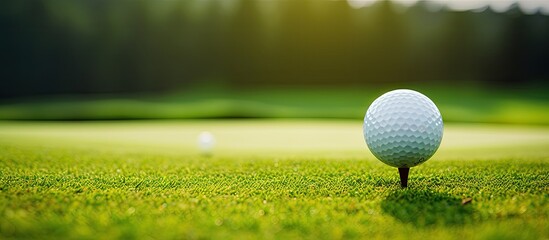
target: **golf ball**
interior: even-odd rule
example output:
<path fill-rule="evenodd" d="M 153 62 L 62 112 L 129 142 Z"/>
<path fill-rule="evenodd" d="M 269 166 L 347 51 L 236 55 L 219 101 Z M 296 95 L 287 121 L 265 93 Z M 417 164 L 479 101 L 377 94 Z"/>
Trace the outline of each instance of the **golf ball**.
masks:
<path fill-rule="evenodd" d="M 443 123 L 441 115 L 435 104 L 426 96 L 416 91 L 403 89 L 399 89 L 385 93 L 374 101 L 369 107 L 364 118 L 363 131 L 365 140 L 369 149 L 379 160 L 391 166 L 401 168 L 409 168 L 420 164 L 428 160 L 436 151 L 440 145 L 443 133 Z"/>
<path fill-rule="evenodd" d="M 198 137 L 198 147 L 203 155 L 209 155 L 211 154 L 215 144 L 215 139 L 213 135 L 210 132 L 204 131 L 205 132 L 201 132 Z"/>

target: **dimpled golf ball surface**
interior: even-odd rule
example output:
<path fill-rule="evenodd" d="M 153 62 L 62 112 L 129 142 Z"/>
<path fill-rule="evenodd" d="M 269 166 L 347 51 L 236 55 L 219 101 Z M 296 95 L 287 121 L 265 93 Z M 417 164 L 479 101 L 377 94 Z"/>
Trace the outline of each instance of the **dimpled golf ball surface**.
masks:
<path fill-rule="evenodd" d="M 435 104 L 426 96 L 418 92 L 411 90 L 400 89 L 388 92 L 376 99 L 370 106 L 367 111 L 364 119 L 363 132 L 368 147 L 375 156 L 381 161 L 391 166 L 401 168 L 407 168 L 416 166 L 428 160 L 436 151 L 441 143 L 443 132 L 443 124 L 441 115 Z"/>

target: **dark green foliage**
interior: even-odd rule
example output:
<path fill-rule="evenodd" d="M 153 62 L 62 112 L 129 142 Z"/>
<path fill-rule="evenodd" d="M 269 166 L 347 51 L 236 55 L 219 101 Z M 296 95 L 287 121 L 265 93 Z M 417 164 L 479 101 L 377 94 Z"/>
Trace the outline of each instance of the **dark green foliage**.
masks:
<path fill-rule="evenodd" d="M 539 13 L 531 15 L 522 14 L 516 5 L 506 13 L 496 13 L 488 9 L 482 12 L 429 11 L 421 1 L 408 9 L 401 9 L 390 1 L 380 1 L 370 7 L 359 9 L 350 8 L 346 1 L 286 0 L 263 1 L 253 0 L 181 0 L 159 1 L 140 0 L 128 1 L 82 0 L 8 0 L 0 2 L 0 29 L 3 34 L 0 40 L 0 99 L 41 94 L 147 92 L 178 90 L 206 82 L 238 88 L 250 86 L 306 86 L 315 85 L 338 86 L 372 86 L 393 83 L 425 82 L 452 85 L 485 85 L 512 88 L 524 88 L 547 87 L 548 69 L 545 65 L 549 55 L 549 16 Z"/>

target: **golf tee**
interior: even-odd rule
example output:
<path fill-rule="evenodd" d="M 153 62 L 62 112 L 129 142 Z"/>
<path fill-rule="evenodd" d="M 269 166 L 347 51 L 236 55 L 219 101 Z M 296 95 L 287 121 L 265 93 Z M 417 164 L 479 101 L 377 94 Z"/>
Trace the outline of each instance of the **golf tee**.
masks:
<path fill-rule="evenodd" d="M 398 168 L 400 176 L 401 183 L 401 187 L 403 188 L 407 188 L 408 176 L 410 168 Z"/>

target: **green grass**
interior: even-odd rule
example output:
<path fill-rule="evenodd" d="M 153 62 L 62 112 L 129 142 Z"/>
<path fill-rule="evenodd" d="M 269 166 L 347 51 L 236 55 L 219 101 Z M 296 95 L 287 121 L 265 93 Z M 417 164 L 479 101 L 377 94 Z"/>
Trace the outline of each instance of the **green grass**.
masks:
<path fill-rule="evenodd" d="M 234 90 L 211 88 L 201 88 L 161 95 L 130 95 L 126 96 L 116 95 L 90 96 L 54 96 L 0 103 L 0 120 L 91 120 L 136 119 L 184 119 L 207 118 L 328 118 L 362 119 L 368 105 L 377 97 L 395 87 L 379 87 L 339 88 L 286 89 L 282 88 Z M 544 90 L 528 91 L 506 91 L 490 89 L 485 90 L 468 87 L 444 87 L 398 86 L 419 90 L 428 96 L 437 104 L 446 122 L 475 122 L 549 125 L 549 98 Z"/>
<path fill-rule="evenodd" d="M 422 165 L 411 169 L 409 189 L 399 189 L 397 170 L 374 159 L 363 142 L 360 121 L 317 121 L 248 120 L 244 121 L 181 121 L 57 123 L 53 122 L 0 122 L 0 238 L 93 239 L 101 238 L 174 239 L 285 239 L 289 238 L 322 239 L 376 238 L 393 239 L 542 239 L 549 237 L 549 128 L 500 125 L 447 125 L 442 146 L 434 157 Z M 212 157 L 200 156 L 195 146 L 197 134 L 204 130 L 210 131 L 216 136 L 217 146 Z M 471 203 L 462 205 L 462 199 L 473 198 Z"/>

